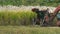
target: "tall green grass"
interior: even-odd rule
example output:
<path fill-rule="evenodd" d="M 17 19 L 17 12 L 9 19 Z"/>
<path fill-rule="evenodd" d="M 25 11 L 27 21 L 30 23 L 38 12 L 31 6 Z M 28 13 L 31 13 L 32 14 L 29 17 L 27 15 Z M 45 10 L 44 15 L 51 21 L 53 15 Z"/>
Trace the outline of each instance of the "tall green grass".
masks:
<path fill-rule="evenodd" d="M 7 11 L 0 11 L 0 25 L 32 25 L 32 19 L 36 17 L 36 14 L 31 11 L 9 11 L 5 10 Z"/>

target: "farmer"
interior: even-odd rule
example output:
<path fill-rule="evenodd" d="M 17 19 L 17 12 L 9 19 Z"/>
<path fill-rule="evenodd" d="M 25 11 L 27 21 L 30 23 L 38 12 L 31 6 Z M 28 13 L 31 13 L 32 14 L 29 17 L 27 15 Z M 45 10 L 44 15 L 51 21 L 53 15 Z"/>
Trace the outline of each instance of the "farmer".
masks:
<path fill-rule="evenodd" d="M 43 10 L 39 11 L 39 9 L 35 8 L 34 8 L 31 10 L 37 14 L 37 20 L 36 24 L 41 25 L 43 25 L 44 17 L 47 11 L 48 10 Z"/>
<path fill-rule="evenodd" d="M 43 26 L 48 26 L 49 24 L 49 20 L 50 14 L 49 13 L 49 9 L 48 7 L 46 11 L 45 9 L 45 14 L 44 19 Z"/>
<path fill-rule="evenodd" d="M 34 8 L 31 10 L 37 14 L 37 20 L 36 24 L 40 25 L 41 23 L 39 22 L 43 21 L 44 17 L 44 15 L 43 11 L 39 11 L 39 9 L 35 8 Z"/>

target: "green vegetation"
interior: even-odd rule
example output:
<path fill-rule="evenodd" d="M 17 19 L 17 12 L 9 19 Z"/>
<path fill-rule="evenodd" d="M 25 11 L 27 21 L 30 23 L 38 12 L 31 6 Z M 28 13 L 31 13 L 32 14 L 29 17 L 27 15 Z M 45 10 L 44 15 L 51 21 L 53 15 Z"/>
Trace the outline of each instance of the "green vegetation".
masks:
<path fill-rule="evenodd" d="M 29 25 L 33 25 L 33 19 L 36 18 L 37 14 L 32 12 L 33 11 L 23 11 L 19 10 L 21 11 L 16 10 L 18 11 L 14 11 L 10 10 L 12 11 L 8 10 L 3 10 L 1 11 L 0 12 L 0 27 L 2 25 L 6 26 L 9 25 L 16 26 L 27 25 L 25 26 Z M 56 20 L 57 22 L 56 18 L 55 18 L 52 24 L 52 25 L 56 25 Z"/>
<path fill-rule="evenodd" d="M 32 27 L 28 26 L 0 26 L 0 34 L 60 34 L 60 28 L 58 27 L 38 27 L 30 26 Z"/>
<path fill-rule="evenodd" d="M 33 11 L 14 11 L 10 10 L 12 11 L 6 10 L 2 11 L 0 11 L 0 26 L 3 25 L 5 26 L 10 25 L 15 26 L 26 25 L 26 26 L 29 25 L 33 25 L 33 19 L 36 18 L 37 14 L 32 12 Z M 56 19 L 54 19 L 53 23 L 50 25 L 56 25 Z"/>
<path fill-rule="evenodd" d="M 13 11 L 9 11 L 5 10 L 7 11 L 1 11 L 0 14 L 0 25 L 32 25 L 32 19 L 36 17 L 36 14 L 31 11 L 16 11 L 18 12 Z"/>
<path fill-rule="evenodd" d="M 13 5 L 17 6 L 24 5 L 28 6 L 32 5 L 33 6 L 37 5 L 42 6 L 58 6 L 60 4 L 60 0 L 0 0 L 0 5 L 4 6 L 5 5 Z"/>

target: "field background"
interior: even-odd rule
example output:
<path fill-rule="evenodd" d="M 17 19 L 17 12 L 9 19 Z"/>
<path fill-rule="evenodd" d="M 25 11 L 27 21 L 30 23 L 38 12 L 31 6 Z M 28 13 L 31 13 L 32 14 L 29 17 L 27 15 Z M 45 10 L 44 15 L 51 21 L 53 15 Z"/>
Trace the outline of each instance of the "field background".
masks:
<path fill-rule="evenodd" d="M 45 8 L 49 6 L 49 8 L 51 8 L 52 9 L 51 11 L 54 11 L 53 9 L 55 9 L 56 6 L 58 6 L 60 4 L 60 0 L 0 0 L 0 34 L 60 34 L 60 27 L 57 27 L 57 26 L 54 27 L 40 27 L 40 25 L 33 25 L 33 19 L 36 18 L 36 13 L 34 13 L 31 11 L 32 6 L 34 8 L 34 7 L 37 7 L 40 8 L 40 6 L 42 6 L 42 8 L 44 8 L 43 6 L 46 6 Z M 52 23 L 52 25 L 56 25 L 56 19 L 54 19 L 53 23 Z M 30 6 L 30 8 L 28 8 Z M 26 11 L 25 9 L 27 9 Z M 27 7 L 27 8 L 26 8 Z M 52 7 L 52 8 L 51 7 Z M 20 8 L 21 8 L 21 9 Z M 30 10 L 29 10 L 30 9 Z"/>

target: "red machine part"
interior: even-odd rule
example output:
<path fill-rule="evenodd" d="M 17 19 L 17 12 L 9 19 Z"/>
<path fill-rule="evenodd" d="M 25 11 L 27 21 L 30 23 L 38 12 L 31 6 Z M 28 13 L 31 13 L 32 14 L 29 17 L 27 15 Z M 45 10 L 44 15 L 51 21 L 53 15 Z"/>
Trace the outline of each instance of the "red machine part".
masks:
<path fill-rule="evenodd" d="M 55 9 L 54 14 L 57 14 L 60 10 L 60 5 Z"/>
<path fill-rule="evenodd" d="M 57 14 L 60 10 L 60 5 L 57 7 L 56 8 L 54 12 L 50 18 L 51 22 L 53 21 Z"/>
<path fill-rule="evenodd" d="M 55 9 L 54 13 L 54 17 L 53 18 L 55 17 L 60 10 L 60 5 Z M 60 28 L 60 20 L 57 20 L 57 26 L 59 26 Z"/>

